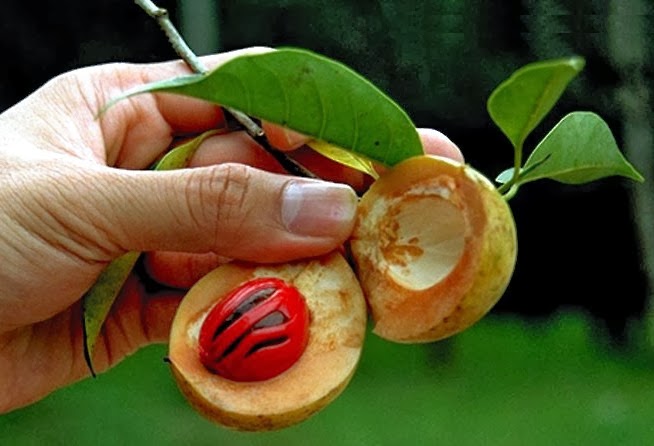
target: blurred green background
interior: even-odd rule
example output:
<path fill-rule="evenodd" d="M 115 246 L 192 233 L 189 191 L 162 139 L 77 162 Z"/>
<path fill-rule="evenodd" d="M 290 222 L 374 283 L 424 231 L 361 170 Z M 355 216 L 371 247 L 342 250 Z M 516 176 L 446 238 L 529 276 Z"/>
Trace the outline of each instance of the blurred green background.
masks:
<path fill-rule="evenodd" d="M 390 344 L 373 336 L 368 337 L 362 362 L 352 382 L 335 402 L 304 423 L 282 431 L 270 433 L 241 433 L 225 430 L 204 420 L 189 407 L 177 390 L 167 366 L 162 360 L 166 351 L 163 346 L 150 347 L 130 358 L 110 372 L 59 391 L 38 404 L 0 417 L 0 445 L 113 445 L 117 444 L 196 445 L 414 445 L 429 444 L 464 445 L 649 445 L 654 435 L 654 363 L 640 354 L 617 354 L 597 345 L 589 319 L 574 313 L 563 313 L 537 326 L 513 317 L 490 317 L 452 341 L 428 346 L 404 346 Z"/>
<path fill-rule="evenodd" d="M 0 445 L 61 444 L 394 445 L 398 444 L 507 445 L 643 445 L 654 439 L 654 382 L 652 293 L 654 281 L 654 145 L 651 107 L 654 14 L 652 0 L 523 0 L 519 1 L 333 0 L 162 0 L 194 49 L 201 54 L 256 45 L 306 47 L 342 61 L 369 78 L 406 109 L 417 125 L 440 129 L 462 148 L 468 162 L 492 178 L 511 163 L 511 146 L 489 120 L 484 104 L 492 89 L 524 63 L 577 54 L 586 57 L 587 67 L 526 145 L 531 148 L 567 111 L 594 110 L 608 121 L 624 153 L 648 179 L 643 186 L 612 178 L 578 188 L 547 182 L 527 185 L 511 203 L 519 230 L 520 253 L 514 278 L 499 306 L 476 327 L 450 340 L 426 346 L 398 346 L 369 335 L 360 369 L 342 397 L 307 422 L 281 432 L 265 434 L 234 433 L 209 424 L 191 410 L 176 389 L 163 357 L 165 346 L 147 347 L 108 373 L 59 391 L 33 406 L 0 416 Z M 44 4 L 7 0 L 0 15 L 0 46 L 5 62 L 0 65 L 0 111 L 8 107 L 60 72 L 88 65 L 116 61 L 151 62 L 176 58 L 157 26 L 131 2 L 66 0 Z"/>

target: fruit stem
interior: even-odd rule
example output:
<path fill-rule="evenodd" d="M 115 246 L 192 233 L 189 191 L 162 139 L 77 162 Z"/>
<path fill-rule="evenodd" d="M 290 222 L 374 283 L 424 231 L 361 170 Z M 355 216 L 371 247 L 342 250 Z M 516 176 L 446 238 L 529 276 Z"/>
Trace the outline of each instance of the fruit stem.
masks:
<path fill-rule="evenodd" d="M 170 19 L 169 14 L 167 10 L 159 7 L 151 0 L 135 0 L 135 3 L 140 7 L 151 17 L 156 20 L 160 27 L 164 32 L 175 51 L 195 73 L 204 74 L 208 71 L 197 56 L 187 44 Z M 272 147 L 268 141 L 262 128 L 246 114 L 240 111 L 227 107 L 223 107 L 237 122 L 243 126 L 247 133 L 269 153 L 290 173 L 297 176 L 318 179 L 319 177 L 296 161 L 288 156 L 284 153 Z"/>
<path fill-rule="evenodd" d="M 515 196 L 519 188 L 518 182 L 521 174 L 523 145 L 520 143 L 514 146 L 514 161 L 512 177 L 505 183 L 498 187 L 498 191 L 502 194 L 505 200 L 508 201 Z"/>
<path fill-rule="evenodd" d="M 519 185 L 515 184 L 513 184 L 509 189 L 509 190 L 502 194 L 503 198 L 507 201 L 508 201 L 515 196 L 519 188 Z"/>

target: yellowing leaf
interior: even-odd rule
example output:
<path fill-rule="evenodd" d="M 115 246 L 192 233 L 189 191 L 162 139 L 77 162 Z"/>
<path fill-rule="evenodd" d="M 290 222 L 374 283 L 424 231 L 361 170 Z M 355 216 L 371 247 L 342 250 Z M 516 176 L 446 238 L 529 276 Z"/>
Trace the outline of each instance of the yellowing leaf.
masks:
<path fill-rule="evenodd" d="M 92 356 L 97 339 L 101 332 L 102 327 L 114 302 L 137 261 L 140 256 L 140 252 L 129 252 L 112 261 L 102 272 L 91 288 L 85 295 L 82 301 L 84 342 L 84 354 L 88 366 L 95 377 L 95 373 L 92 363 Z"/>
<path fill-rule="evenodd" d="M 319 140 L 314 140 L 306 144 L 311 148 L 325 157 L 344 165 L 369 175 L 376 179 L 380 176 L 375 169 L 373 163 L 366 158 L 355 153 L 329 143 Z"/>
<path fill-rule="evenodd" d="M 201 143 L 210 137 L 221 134 L 226 132 L 226 129 L 215 129 L 206 132 L 190 140 L 185 143 L 174 148 L 164 155 L 155 165 L 154 170 L 160 171 L 178 169 L 186 167 L 191 158 Z"/>

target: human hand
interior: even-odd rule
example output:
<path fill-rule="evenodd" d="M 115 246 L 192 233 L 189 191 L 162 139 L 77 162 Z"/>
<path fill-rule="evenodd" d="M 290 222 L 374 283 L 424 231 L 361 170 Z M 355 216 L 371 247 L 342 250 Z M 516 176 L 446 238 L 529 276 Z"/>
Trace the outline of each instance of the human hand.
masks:
<path fill-rule="evenodd" d="M 136 85 L 184 74 L 187 70 L 181 61 L 151 65 L 114 64 L 77 70 L 58 77 L 0 116 L 0 256 L 3 266 L 0 270 L 0 413 L 26 405 L 56 389 L 90 375 L 84 359 L 80 299 L 109 261 L 128 251 L 148 252 L 144 261 L 153 280 L 168 286 L 152 292 L 136 276 L 130 277 L 106 322 L 93 359 L 98 370 L 106 369 L 143 345 L 166 340 L 172 318 L 184 290 L 225 258 L 264 262 L 279 262 L 326 253 L 342 244 L 351 233 L 357 200 L 349 185 L 364 187 L 363 176 L 301 149 L 294 152 L 309 167 L 334 182 L 320 182 L 285 176 L 276 162 L 241 131 L 206 139 L 192 159 L 190 169 L 164 172 L 144 171 L 181 135 L 196 133 L 225 124 L 220 108 L 197 100 L 164 94 L 137 96 L 114 106 L 99 120 L 96 112 L 113 97 Z M 447 138 L 432 130 L 422 130 L 421 135 L 426 151 L 461 159 L 461 153 Z M 290 150 L 302 145 L 303 137 L 272 126 L 278 148 Z M 214 67 L 243 52 L 235 52 L 208 57 L 205 63 Z"/>

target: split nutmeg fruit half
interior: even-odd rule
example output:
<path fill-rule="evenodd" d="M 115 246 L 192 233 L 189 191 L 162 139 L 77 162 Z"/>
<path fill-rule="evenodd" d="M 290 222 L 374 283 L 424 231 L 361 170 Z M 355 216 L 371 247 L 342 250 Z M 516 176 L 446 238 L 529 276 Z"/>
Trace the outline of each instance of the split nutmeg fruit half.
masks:
<path fill-rule="evenodd" d="M 360 286 L 351 268 L 338 252 L 320 258 L 280 265 L 260 266 L 233 263 L 221 266 L 200 280 L 189 292 L 181 303 L 174 320 L 170 337 L 169 360 L 178 385 L 192 406 L 211 420 L 233 429 L 255 431 L 280 429 L 304 420 L 337 397 L 352 377 L 360 356 L 366 329 L 366 306 Z M 236 297 L 233 313 L 217 324 L 215 319 L 226 307 L 213 311 L 222 300 Z M 302 330 L 304 311 L 297 301 L 297 292 L 302 296 L 308 310 L 308 336 L 304 343 Z M 267 374 L 266 368 L 277 368 L 275 348 L 279 353 L 281 363 L 288 355 L 290 367 Z M 303 349 L 298 359 L 294 342 L 298 335 Z M 218 363 L 205 359 L 212 354 Z M 226 377 L 219 374 L 223 368 L 229 373 Z M 276 290 L 278 279 L 285 283 Z M 212 350 L 202 354 L 204 346 Z M 250 295 L 238 300 L 243 293 Z M 286 292 L 290 300 L 284 301 Z M 209 326 L 210 334 L 204 333 Z"/>
<path fill-rule="evenodd" d="M 384 338 L 397 342 L 426 342 L 438 340 L 464 330 L 485 315 L 501 296 L 508 284 L 515 265 L 517 249 L 515 224 L 508 204 L 488 179 L 470 167 L 445 158 L 434 156 L 418 156 L 401 162 L 383 174 L 362 197 L 357 221 L 350 243 L 357 273 L 375 323 L 374 332 Z"/>

